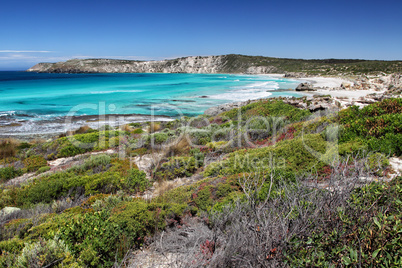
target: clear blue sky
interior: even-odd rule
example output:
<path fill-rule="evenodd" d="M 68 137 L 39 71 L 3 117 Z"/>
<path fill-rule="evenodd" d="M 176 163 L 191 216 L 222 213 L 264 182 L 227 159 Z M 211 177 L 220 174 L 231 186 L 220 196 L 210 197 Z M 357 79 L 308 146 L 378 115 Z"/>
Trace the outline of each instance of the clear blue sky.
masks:
<path fill-rule="evenodd" d="M 75 58 L 99 57 L 137 59 L 160 59 L 194 55 L 216 55 L 234 53 L 239 54 L 297 58 L 361 58 L 365 59 L 402 60 L 402 1 L 398 0 L 371 1 L 333 0 L 242 1 L 230 0 L 201 1 L 147 0 L 138 1 L 106 0 L 2 0 L 0 6 L 0 70 L 13 69 L 23 69 L 43 61 L 52 62 Z"/>

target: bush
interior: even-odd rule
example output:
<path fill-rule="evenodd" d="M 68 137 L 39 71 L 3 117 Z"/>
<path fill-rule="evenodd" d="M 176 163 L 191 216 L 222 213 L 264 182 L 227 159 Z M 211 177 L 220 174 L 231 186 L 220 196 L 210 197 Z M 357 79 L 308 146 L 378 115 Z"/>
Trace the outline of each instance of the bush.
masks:
<path fill-rule="evenodd" d="M 211 142 L 211 137 L 212 133 L 213 132 L 208 129 L 191 129 L 189 132 L 189 137 L 191 138 L 192 144 L 197 145 L 205 145 L 210 142 Z"/>
<path fill-rule="evenodd" d="M 313 225 L 307 236 L 295 236 L 290 243 L 286 254 L 288 265 L 301 267 L 308 266 L 327 266 L 331 265 L 342 266 L 383 267 L 400 267 L 402 263 L 402 240 L 400 234 L 402 227 L 402 206 L 400 201 L 402 197 L 399 185 L 402 181 L 402 176 L 386 184 L 375 183 L 356 189 L 345 206 L 337 208 L 337 213 L 327 215 L 327 221 Z"/>
<path fill-rule="evenodd" d="M 73 145 L 68 145 L 66 146 L 60 149 L 60 150 L 58 154 L 57 153 L 57 157 L 67 157 L 74 156 L 79 154 L 83 154 L 85 151 L 84 149 L 77 147 Z"/>
<path fill-rule="evenodd" d="M 9 180 L 22 175 L 23 173 L 24 172 L 20 169 L 16 169 L 14 166 L 10 166 L 8 167 L 0 168 L 0 183 L 3 183 Z"/>
<path fill-rule="evenodd" d="M 138 128 L 134 129 L 132 132 L 131 130 L 131 134 L 140 134 L 144 133 L 144 130 L 141 128 Z"/>
<path fill-rule="evenodd" d="M 194 157 L 171 157 L 168 162 L 162 164 L 159 169 L 155 172 L 155 177 L 159 179 L 160 180 L 172 180 L 179 177 L 190 177 L 196 171 L 197 167 L 196 163 L 197 163 Z"/>
<path fill-rule="evenodd" d="M 198 168 L 203 166 L 204 165 L 204 161 L 205 155 L 199 148 L 194 148 L 190 150 L 190 154 L 193 156 L 196 161 L 196 167 Z"/>
<path fill-rule="evenodd" d="M 343 126 L 340 137 L 340 142 L 347 142 L 359 139 L 365 143 L 370 151 L 379 151 L 385 154 L 395 155 L 398 156 L 402 155 L 402 99 L 387 99 L 373 104 L 372 104 L 360 109 L 356 106 L 353 106 L 340 112 L 339 115 L 339 119 Z"/>
<path fill-rule="evenodd" d="M 137 192 L 142 192 L 146 190 L 147 188 L 151 186 L 151 184 L 147 178 L 145 172 L 139 170 L 134 168 L 129 170 L 129 174 L 128 175 L 126 180 L 125 178 L 124 187 L 126 189 L 128 189 L 128 191 L 136 193 Z"/>
<path fill-rule="evenodd" d="M 95 150 L 103 150 L 109 148 L 110 144 L 114 146 L 119 145 L 120 136 L 125 136 L 128 134 L 124 131 L 106 130 L 107 131 L 88 130 L 88 133 L 76 134 L 72 136 L 66 137 L 62 137 L 50 142 L 45 143 L 41 145 L 36 148 L 37 150 L 40 148 L 48 153 L 55 153 L 59 157 L 69 157 Z"/>
<path fill-rule="evenodd" d="M 74 256 L 82 262 L 86 267 L 111 267 L 116 260 L 121 260 L 130 248 L 137 248 L 142 245 L 147 237 L 156 231 L 165 227 L 167 223 L 166 220 L 179 220 L 187 205 L 166 204 L 150 203 L 143 201 L 130 198 L 118 197 L 114 196 L 95 200 L 91 206 L 94 210 L 90 209 L 85 213 L 78 213 L 71 215 L 60 225 L 59 232 L 60 238 L 64 240 Z"/>
<path fill-rule="evenodd" d="M 24 165 L 28 172 L 32 172 L 36 171 L 40 168 L 46 166 L 47 166 L 47 162 L 45 158 L 42 156 L 37 155 L 35 156 L 31 156 L 27 158 L 23 161 Z"/>
<path fill-rule="evenodd" d="M 45 172 L 49 171 L 51 168 L 49 166 L 45 166 L 40 168 L 39 168 L 36 173 L 36 175 L 38 175 Z"/>
<path fill-rule="evenodd" d="M 319 134 L 306 135 L 302 138 L 298 138 L 291 140 L 286 140 L 279 142 L 274 146 L 255 149 L 247 149 L 239 150 L 232 153 L 224 161 L 213 163 L 206 167 L 204 172 L 204 176 L 228 175 L 233 174 L 257 172 L 267 172 L 273 169 L 281 170 L 293 178 L 304 173 L 314 170 L 318 170 L 325 165 L 324 160 L 333 161 L 338 155 L 330 150 L 325 151 L 329 145 Z M 314 156 L 306 148 L 310 147 L 313 151 L 321 154 L 320 157 Z"/>
<path fill-rule="evenodd" d="M 137 128 L 141 127 L 141 124 L 139 123 L 129 123 L 130 126 Z"/>
<path fill-rule="evenodd" d="M 97 167 L 102 169 L 103 168 L 107 167 L 111 162 L 111 157 L 108 155 L 104 154 L 100 154 L 100 155 L 91 156 L 90 158 L 86 159 L 83 165 L 81 166 L 80 167 L 81 170 L 86 170 L 93 169 Z"/>
<path fill-rule="evenodd" d="M 17 258 L 16 263 L 16 267 L 46 267 L 53 266 L 62 267 L 66 266 L 71 267 L 81 267 L 74 259 L 69 249 L 62 240 L 61 240 L 56 237 L 51 240 L 45 240 L 39 241 L 35 243 L 30 244 L 26 244 L 21 253 Z"/>
<path fill-rule="evenodd" d="M 223 117 L 227 117 L 236 121 L 239 115 L 241 115 L 242 120 L 246 120 L 256 116 L 271 117 L 284 117 L 285 120 L 292 122 L 299 121 L 311 114 L 309 111 L 296 108 L 294 106 L 287 104 L 280 100 L 265 100 L 249 104 L 238 109 L 233 109 L 229 111 L 225 112 L 220 115 Z"/>
<path fill-rule="evenodd" d="M 384 172 L 384 171 L 389 165 L 390 164 L 389 161 L 383 154 L 379 153 L 373 153 L 367 158 L 366 167 L 367 168 L 369 172 L 373 172 L 375 174 L 379 176 L 382 176 Z"/>
<path fill-rule="evenodd" d="M 61 227 L 59 232 L 60 236 L 65 242 L 76 257 L 81 259 L 86 266 L 91 267 L 109 267 L 113 264 L 117 252 L 117 257 L 121 258 L 128 249 L 128 245 L 125 245 L 125 240 L 122 235 L 124 231 L 119 225 L 109 221 L 109 213 L 106 211 L 100 211 L 100 212 L 80 214 L 75 215 L 62 226 Z"/>

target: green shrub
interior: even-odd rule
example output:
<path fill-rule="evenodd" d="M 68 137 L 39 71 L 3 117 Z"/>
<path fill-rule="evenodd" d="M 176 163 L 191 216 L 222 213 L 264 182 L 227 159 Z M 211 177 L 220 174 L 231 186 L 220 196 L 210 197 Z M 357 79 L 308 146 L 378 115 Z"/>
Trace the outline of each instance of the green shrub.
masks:
<path fill-rule="evenodd" d="M 119 145 L 120 137 L 127 136 L 127 133 L 123 131 L 108 130 L 104 131 L 92 130 L 87 133 L 80 134 L 76 134 L 72 136 L 66 137 L 62 137 L 50 142 L 44 144 L 39 146 L 46 152 L 50 153 L 55 153 L 59 157 L 69 157 L 95 150 L 103 150 L 109 148 L 109 146 L 115 146 Z"/>
<path fill-rule="evenodd" d="M 389 99 L 366 106 L 360 110 L 357 106 L 353 106 L 340 112 L 339 117 L 340 123 L 344 126 L 342 127 L 339 140 L 341 143 L 359 139 L 365 143 L 370 151 L 379 151 L 385 154 L 395 155 L 399 156 L 402 155 L 402 99 Z"/>
<path fill-rule="evenodd" d="M 140 134 L 144 133 L 144 130 L 141 128 L 136 128 L 138 129 L 133 129 L 135 130 L 131 131 L 131 134 Z"/>
<path fill-rule="evenodd" d="M 194 202 L 198 208 L 204 211 L 210 210 L 213 204 L 214 203 L 212 198 L 211 197 L 212 186 L 205 186 L 198 190 L 198 192 L 192 196 Z"/>
<path fill-rule="evenodd" d="M 286 140 L 279 142 L 274 146 L 255 149 L 245 149 L 236 151 L 230 154 L 227 159 L 220 162 L 216 162 L 211 164 L 205 169 L 204 176 L 228 175 L 233 174 L 259 172 L 268 172 L 273 169 L 287 171 L 284 173 L 293 177 L 313 170 L 317 170 L 325 165 L 324 160 L 333 161 L 337 154 L 326 148 L 331 146 L 319 134 L 306 135 L 302 138 L 298 138 L 290 140 Z M 320 153 L 316 157 L 306 148 L 310 148 L 313 152 Z"/>
<path fill-rule="evenodd" d="M 135 202 L 123 203 L 121 204 L 114 209 L 110 219 L 110 221 L 116 224 L 125 230 L 126 236 L 131 238 L 136 245 L 141 245 L 143 242 L 146 236 L 154 232 L 159 229 L 163 229 L 166 225 L 166 219 L 178 219 L 183 213 L 187 205 L 185 204 L 180 205 L 176 204 L 171 204 L 147 203 L 143 201 L 133 201 Z"/>
<path fill-rule="evenodd" d="M 151 186 L 151 184 L 147 178 L 145 172 L 141 171 L 137 169 L 134 168 L 129 170 L 129 173 L 123 184 L 125 189 L 128 189 L 128 191 L 136 193 L 137 192 L 142 192 L 146 190 L 147 188 Z"/>
<path fill-rule="evenodd" d="M 361 139 L 356 139 L 344 143 L 340 143 L 338 148 L 339 152 L 339 154 L 343 156 L 350 155 L 354 155 L 360 152 L 367 150 L 367 145 L 365 145 Z"/>
<path fill-rule="evenodd" d="M 207 129 L 190 129 L 189 131 L 189 135 L 193 144 L 198 145 L 205 145 L 210 142 L 211 142 L 211 131 Z"/>
<path fill-rule="evenodd" d="M 370 155 L 369 156 L 366 163 L 366 167 L 369 171 L 374 173 L 379 176 L 382 176 L 384 171 L 389 165 L 390 164 L 389 161 L 383 154 L 379 153 L 374 153 Z"/>
<path fill-rule="evenodd" d="M 244 120 L 246 120 L 256 116 L 271 117 L 284 117 L 285 120 L 292 122 L 299 121 L 311 114 L 309 111 L 296 108 L 294 106 L 287 104 L 280 100 L 265 100 L 249 104 L 238 109 L 233 109 L 229 111 L 222 113 L 221 115 L 229 118 L 237 120 L 240 116 Z"/>
<path fill-rule="evenodd" d="M 74 156 L 76 155 L 85 153 L 85 150 L 76 146 L 72 145 L 68 145 L 66 146 L 60 149 L 60 150 L 58 154 L 57 153 L 57 157 L 67 157 Z"/>
<path fill-rule="evenodd" d="M 0 253 L 4 254 L 5 253 L 17 253 L 21 251 L 24 247 L 24 243 L 21 239 L 17 238 L 13 238 L 13 239 L 2 241 L 0 241 Z"/>
<path fill-rule="evenodd" d="M 45 158 L 43 156 L 35 155 L 36 156 L 31 156 L 27 158 L 23 161 L 24 165 L 28 172 L 32 172 L 36 171 L 40 168 L 46 166 L 47 166 L 47 162 Z"/>
<path fill-rule="evenodd" d="M 81 267 L 74 259 L 69 249 L 62 240 L 57 239 L 59 238 L 55 238 L 51 240 L 40 241 L 30 244 L 26 244 L 21 253 L 17 258 L 16 267 L 47 267 L 51 266 L 62 267 L 66 266 L 71 267 Z"/>
<path fill-rule="evenodd" d="M 197 168 L 200 167 L 202 167 L 204 164 L 204 160 L 205 156 L 203 152 L 201 152 L 199 148 L 194 148 L 190 150 L 190 154 L 193 156 L 196 161 L 196 163 L 195 163 Z"/>
<path fill-rule="evenodd" d="M 162 164 L 158 170 L 156 171 L 155 176 L 160 180 L 171 180 L 180 177 L 190 177 L 195 172 L 197 168 L 196 163 L 197 163 L 194 157 L 171 157 L 168 162 Z"/>
<path fill-rule="evenodd" d="M 45 172 L 49 171 L 51 168 L 52 167 L 46 166 L 39 168 L 36 173 L 38 175 Z"/>
<path fill-rule="evenodd" d="M 129 249 L 138 247 L 142 245 L 146 237 L 165 227 L 167 223 L 174 221 L 179 220 L 187 205 L 167 204 L 150 203 L 140 200 L 134 200 L 131 198 L 118 197 L 114 196 L 95 200 L 91 207 L 96 211 L 90 210 L 85 213 L 75 213 L 66 218 L 65 222 L 59 222 L 60 226 L 58 234 L 64 241 L 74 256 L 82 262 L 86 267 L 108 267 L 112 266 L 116 259 L 121 260 Z"/>
<path fill-rule="evenodd" d="M 130 126 L 137 128 L 141 127 L 141 124 L 139 123 L 129 123 Z"/>
<path fill-rule="evenodd" d="M 218 142 L 211 142 L 206 144 L 206 147 L 212 150 L 213 151 L 221 150 L 222 148 L 226 147 L 228 142 L 226 141 L 220 141 Z"/>
<path fill-rule="evenodd" d="M 107 172 L 105 173 L 101 173 L 89 176 L 86 176 L 77 178 L 77 185 L 73 184 L 69 186 L 80 187 L 83 183 L 85 187 L 85 193 L 90 195 L 101 193 L 115 193 L 119 190 L 122 189 L 121 184 L 121 177 L 119 173 L 113 172 Z"/>
<path fill-rule="evenodd" d="M 95 155 L 85 160 L 84 164 L 79 168 L 82 170 L 87 170 L 92 169 L 96 167 L 103 167 L 103 168 L 107 166 L 111 163 L 111 158 L 109 155 L 103 154 L 99 154 L 101 155 Z"/>
<path fill-rule="evenodd" d="M 64 240 L 73 254 L 81 259 L 86 266 L 91 267 L 108 267 L 112 266 L 116 256 L 120 259 L 127 249 L 129 245 L 124 244 L 123 234 L 124 230 L 117 224 L 109 221 L 109 213 L 105 211 L 98 211 L 100 212 L 80 214 L 75 215 L 61 227 L 59 232 L 60 238 Z"/>
<path fill-rule="evenodd" d="M 10 166 L 8 167 L 0 168 L 0 183 L 3 183 L 9 180 L 22 175 L 23 173 L 21 169 L 15 169 L 15 167 L 14 166 Z"/>

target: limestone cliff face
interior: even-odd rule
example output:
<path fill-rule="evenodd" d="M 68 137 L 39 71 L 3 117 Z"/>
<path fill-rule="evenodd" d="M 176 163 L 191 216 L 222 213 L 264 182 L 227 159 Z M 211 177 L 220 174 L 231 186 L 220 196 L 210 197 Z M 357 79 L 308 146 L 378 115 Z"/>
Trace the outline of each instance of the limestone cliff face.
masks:
<path fill-rule="evenodd" d="M 87 59 L 81 60 L 77 59 L 69 60 L 65 62 L 51 63 L 39 63 L 26 71 L 33 72 L 64 73 L 241 73 L 260 74 L 273 72 L 277 69 L 272 66 L 249 66 L 251 64 L 238 61 L 234 55 L 225 55 L 223 56 L 210 56 L 202 57 L 198 56 L 181 58 L 169 60 L 155 61 L 137 61 L 123 60 L 101 59 Z"/>

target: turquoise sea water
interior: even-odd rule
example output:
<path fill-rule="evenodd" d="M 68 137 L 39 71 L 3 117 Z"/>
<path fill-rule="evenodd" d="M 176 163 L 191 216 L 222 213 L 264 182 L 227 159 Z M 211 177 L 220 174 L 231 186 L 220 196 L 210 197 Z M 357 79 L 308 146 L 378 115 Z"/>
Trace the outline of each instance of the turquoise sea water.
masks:
<path fill-rule="evenodd" d="M 19 72 L 0 72 L 0 123 L 3 127 L 0 131 L 11 131 L 15 132 L 26 131 L 52 131 L 60 126 L 60 120 L 67 115 L 79 116 L 105 114 L 134 114 L 147 116 L 153 114 L 173 117 L 198 115 L 203 113 L 207 108 L 224 103 L 276 96 L 299 96 L 294 92 L 274 91 L 280 89 L 294 89 L 299 82 L 292 80 L 253 75 L 203 74 L 46 74 Z M 138 121 L 145 120 L 145 117 L 135 116 L 128 121 Z M 17 124 L 22 126 L 4 128 L 4 126 Z M 75 120 L 77 125 L 86 123 Z M 40 124 L 40 129 L 36 126 Z"/>

